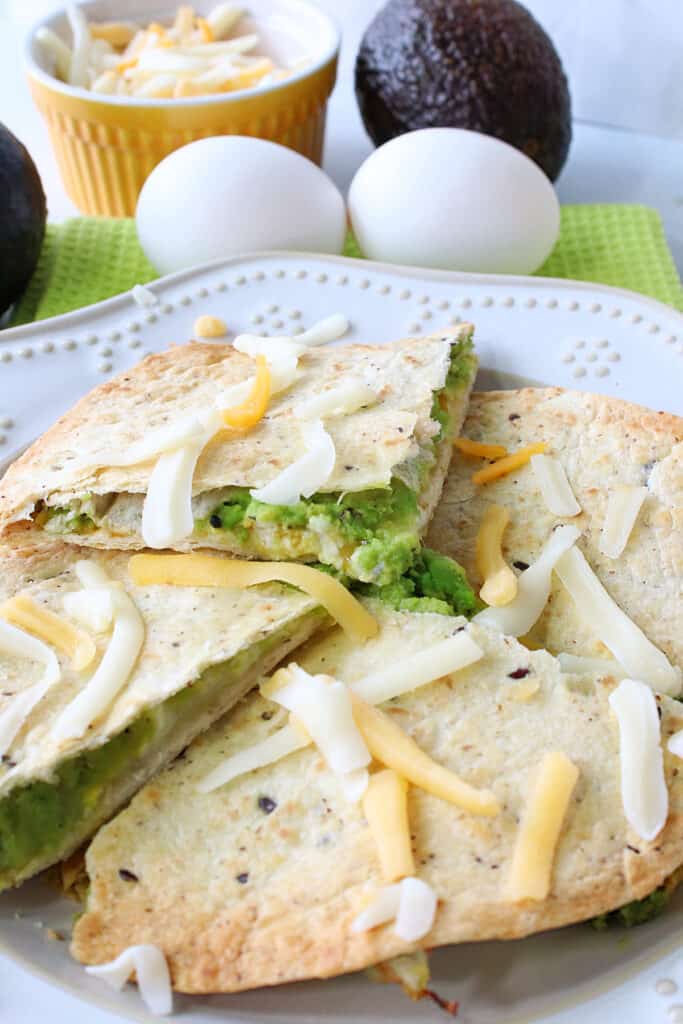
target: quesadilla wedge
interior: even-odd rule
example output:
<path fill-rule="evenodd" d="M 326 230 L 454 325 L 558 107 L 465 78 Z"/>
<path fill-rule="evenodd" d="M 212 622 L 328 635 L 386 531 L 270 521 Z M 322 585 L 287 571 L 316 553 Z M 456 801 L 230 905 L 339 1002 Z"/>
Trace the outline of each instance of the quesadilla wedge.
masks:
<path fill-rule="evenodd" d="M 70 854 L 133 795 L 144 782 L 246 693 L 258 676 L 331 619 L 311 596 L 273 583 L 248 590 L 213 587 L 134 586 L 127 571 L 126 554 L 88 551 L 61 544 L 0 552 L 0 889 L 12 886 Z"/>
<path fill-rule="evenodd" d="M 243 390 L 254 371 L 254 359 L 232 345 L 190 343 L 144 359 L 137 367 L 89 393 L 14 464 L 0 483 L 0 531 L 10 537 L 26 531 L 55 534 L 81 546 L 105 548 L 219 548 L 244 557 L 326 563 L 355 579 L 382 584 L 396 580 L 409 565 L 439 497 L 451 454 L 451 441 L 460 429 L 476 369 L 469 325 L 434 335 L 375 347 L 360 345 L 296 349 L 282 339 L 251 339 L 251 354 L 265 349 L 273 372 L 248 394 Z M 217 401 L 223 410 L 237 392 L 243 397 L 238 423 L 251 422 L 251 429 L 231 426 L 214 434 Z M 282 352 L 291 356 L 284 389 L 274 392 L 277 372 L 282 386 Z M 247 402 L 250 415 L 260 402 L 260 420 L 242 416 Z"/>
<path fill-rule="evenodd" d="M 335 630 L 301 648 L 291 666 L 261 686 L 267 697 L 254 693 L 188 748 L 186 755 L 146 786 L 126 809 L 99 832 L 85 856 L 90 885 L 85 912 L 75 925 L 72 952 L 84 964 L 102 964 L 139 944 L 154 945 L 165 955 L 175 990 L 191 993 L 229 992 L 354 971 L 421 948 L 475 940 L 512 938 L 586 919 L 650 892 L 683 861 L 683 778 L 676 758 L 665 750 L 663 767 L 656 751 L 683 722 L 682 705 L 642 687 L 656 726 L 644 759 L 668 801 L 653 841 L 641 839 L 627 819 L 620 784 L 621 732 L 609 702 L 620 684 L 607 675 L 564 675 L 552 655 L 528 650 L 516 641 L 456 617 L 388 611 L 374 603 L 370 606 L 382 629 L 361 648 Z M 314 679 L 320 696 L 326 684 L 349 685 L 356 724 L 375 759 L 362 802 L 348 800 L 327 759 L 286 713 L 299 682 Z M 422 667 L 448 644 L 474 646 L 476 660 L 431 682 L 412 678 L 418 689 L 404 689 L 417 657 Z M 268 765 L 235 776 L 235 766 L 288 730 L 301 737 L 300 748 Z M 402 692 L 374 708 L 363 701 L 398 692 Z"/>
<path fill-rule="evenodd" d="M 469 440 L 504 446 L 511 454 L 538 442 L 547 444 L 546 453 L 565 475 L 576 504 L 569 517 L 556 514 L 547 505 L 534 466 L 528 464 L 481 485 L 471 479 L 486 463 L 456 451 L 426 543 L 462 563 L 477 592 L 484 582 L 477 557 L 477 537 L 488 510 L 494 506 L 505 509 L 510 519 L 503 535 L 502 552 L 508 566 L 518 578 L 535 560 L 557 524 L 576 526 L 581 535 L 578 545 L 595 575 L 617 605 L 674 666 L 683 666 L 683 633 L 680 622 L 683 605 L 683 419 L 612 398 L 557 388 L 530 389 L 474 393 L 462 433 Z M 527 637 L 529 643 L 559 654 L 602 659 L 614 657 L 600 639 L 601 623 L 573 599 L 557 574 L 553 574 L 550 599 Z M 615 548 L 611 542 L 615 528 L 622 536 Z M 627 507 L 635 497 L 638 507 Z M 668 692 L 678 694 L 674 684 Z"/>

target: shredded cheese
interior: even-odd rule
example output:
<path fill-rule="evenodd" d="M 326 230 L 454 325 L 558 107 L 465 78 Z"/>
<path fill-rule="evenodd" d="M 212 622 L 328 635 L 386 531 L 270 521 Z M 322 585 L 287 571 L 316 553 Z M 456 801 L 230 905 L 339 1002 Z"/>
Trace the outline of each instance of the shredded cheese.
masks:
<path fill-rule="evenodd" d="M 683 730 L 680 730 L 670 737 L 667 746 L 669 751 L 676 756 L 683 759 Z"/>
<path fill-rule="evenodd" d="M 397 936 L 405 941 L 410 943 L 418 941 L 426 936 L 432 928 L 437 908 L 437 898 L 433 889 L 424 881 L 415 877 L 404 878 L 400 884 L 401 888 L 399 908 L 394 929 Z"/>
<path fill-rule="evenodd" d="M 615 488 L 610 494 L 608 500 L 606 514 L 598 544 L 600 551 L 609 558 L 616 559 L 623 553 L 629 540 L 642 506 L 648 494 L 647 487 L 631 486 L 623 485 Z"/>
<path fill-rule="evenodd" d="M 407 782 L 392 769 L 386 769 L 370 776 L 369 783 L 362 804 L 364 814 L 376 845 L 383 877 L 389 883 L 414 874 L 415 866 L 411 843 L 407 803 Z"/>
<path fill-rule="evenodd" d="M 0 615 L 7 621 L 46 642 L 67 655 L 71 660 L 74 669 L 80 671 L 86 668 L 96 655 L 96 646 L 89 636 L 45 607 L 38 604 L 26 594 L 19 594 L 0 605 Z"/>
<path fill-rule="evenodd" d="M 502 538 L 510 519 L 509 512 L 505 507 L 491 504 L 487 509 L 482 519 L 476 540 L 476 567 L 484 582 L 479 592 L 482 600 L 490 606 L 499 607 L 510 603 L 516 597 L 518 588 L 517 577 L 505 560 L 502 551 Z"/>
<path fill-rule="evenodd" d="M 386 713 L 364 702 L 352 691 L 353 714 L 359 729 L 372 756 L 383 765 L 392 769 L 414 785 L 472 814 L 484 816 L 496 816 L 500 809 L 499 803 L 492 791 L 476 789 L 465 782 L 454 773 L 433 761 Z"/>
<path fill-rule="evenodd" d="M 117 959 L 109 963 L 85 968 L 86 973 L 103 981 L 120 992 L 134 971 L 141 996 L 151 1013 L 160 1016 L 172 1014 L 173 1002 L 170 974 L 166 960 L 160 949 L 152 945 L 137 945 L 124 950 Z"/>
<path fill-rule="evenodd" d="M 579 775 L 579 770 L 563 752 L 552 752 L 545 755 L 526 805 L 516 838 L 507 890 L 508 899 L 515 902 L 526 900 L 544 900 L 550 892 L 552 870 L 557 846 L 572 794 Z"/>
<path fill-rule="evenodd" d="M 252 498 L 267 504 L 278 505 L 292 505 L 300 501 L 302 496 L 307 498 L 322 488 L 332 474 L 336 458 L 335 446 L 331 436 L 325 429 L 321 420 L 315 420 L 304 424 L 304 435 L 306 451 L 300 458 L 280 472 L 274 479 L 264 486 L 250 491 Z"/>
<path fill-rule="evenodd" d="M 298 343 L 307 347 L 315 347 L 329 343 L 342 337 L 348 332 L 350 324 L 347 318 L 343 314 L 337 313 L 329 316 L 316 323 L 296 338 Z"/>
<path fill-rule="evenodd" d="M 619 748 L 622 802 L 626 819 L 638 836 L 647 841 L 653 841 L 665 825 L 668 814 L 668 794 L 664 772 L 660 723 L 655 696 L 649 686 L 637 680 L 624 679 L 610 695 L 609 702 L 616 716 L 619 730 Z"/>
<path fill-rule="evenodd" d="M 0 617 L 0 650 L 15 657 L 21 657 L 38 662 L 44 666 L 43 676 L 36 684 L 12 696 L 9 703 L 0 713 L 0 755 L 6 753 L 29 714 L 47 692 L 49 688 L 60 680 L 61 674 L 59 663 L 53 651 L 39 639 L 10 624 Z"/>
<path fill-rule="evenodd" d="M 96 670 L 84 688 L 63 710 L 53 728 L 53 735 L 56 740 L 64 742 L 81 737 L 95 719 L 103 714 L 128 680 L 138 658 L 144 641 L 145 631 L 143 619 L 129 595 L 119 586 L 97 565 L 83 561 L 76 564 L 76 571 L 85 586 L 106 587 L 111 596 L 114 619 L 113 633 L 103 656 Z"/>
<path fill-rule="evenodd" d="M 264 355 L 257 355 L 256 360 L 257 372 L 252 390 L 242 403 L 231 408 L 224 409 L 221 414 L 223 422 L 226 426 L 241 429 L 248 429 L 256 425 L 265 415 L 271 395 L 271 375 Z"/>
<path fill-rule="evenodd" d="M 347 791 L 347 797 L 361 788 L 360 796 L 368 779 L 362 775 L 360 779 L 355 773 L 367 768 L 371 759 L 368 749 L 356 724 L 352 710 L 350 692 L 344 684 L 326 675 L 311 675 L 297 665 L 291 664 L 285 671 L 288 677 L 285 683 L 272 693 L 271 699 L 295 714 L 322 755 L 332 773 L 343 783 L 347 776 L 352 788 Z"/>
<path fill-rule="evenodd" d="M 472 482 L 477 485 L 483 485 L 510 473 L 528 463 L 533 455 L 543 453 L 547 447 L 546 443 L 540 442 L 528 446 L 497 460 L 492 464 L 472 474 Z"/>
<path fill-rule="evenodd" d="M 165 453 L 179 449 L 189 443 L 199 442 L 219 430 L 221 423 L 220 418 L 214 410 L 210 410 L 205 414 L 194 414 L 158 428 L 130 446 L 125 452 L 104 452 L 101 462 L 111 467 L 123 467 L 142 464 L 152 460 Z"/>
<path fill-rule="evenodd" d="M 565 553 L 556 563 L 555 571 L 572 598 L 581 616 L 631 677 L 647 682 L 653 689 L 676 697 L 681 691 L 681 670 L 671 665 L 664 653 L 656 647 L 614 601 L 593 571 L 581 551 L 576 547 Z"/>
<path fill-rule="evenodd" d="M 364 701 L 371 704 L 380 704 L 469 666 L 483 657 L 483 651 L 464 629 L 452 636 L 393 664 L 388 668 L 367 676 L 352 685 L 353 691 Z"/>
<path fill-rule="evenodd" d="M 562 672 L 574 674 L 596 673 L 612 677 L 620 681 L 627 674 L 623 668 L 617 661 L 607 658 L 593 658 L 576 655 L 560 651 L 556 656 Z"/>
<path fill-rule="evenodd" d="M 574 494 L 562 464 L 554 457 L 537 453 L 531 457 L 531 466 L 544 501 L 550 512 L 554 515 L 562 517 L 573 517 L 580 514 L 582 510 Z"/>
<path fill-rule="evenodd" d="M 203 338 L 211 338 L 224 337 L 227 333 L 227 326 L 224 320 L 218 317 L 205 314 L 198 317 L 195 321 L 193 329 L 193 334 L 198 337 Z"/>
<path fill-rule="evenodd" d="M 294 411 L 296 416 L 301 419 L 314 419 L 353 413 L 360 408 L 370 406 L 378 400 L 378 393 L 367 384 L 361 381 L 352 381 L 338 387 L 323 391 L 319 394 L 298 405 Z"/>
<path fill-rule="evenodd" d="M 580 535 L 580 531 L 574 526 L 564 525 L 555 529 L 550 535 L 537 560 L 517 578 L 517 596 L 505 606 L 486 608 L 475 616 L 473 621 L 503 634 L 519 637 L 528 633 L 541 615 L 550 595 L 553 569 L 560 558 L 573 546 Z"/>
<path fill-rule="evenodd" d="M 131 293 L 132 297 L 136 304 L 144 308 L 149 308 L 158 304 L 159 300 L 155 293 L 149 288 L 141 284 L 137 284 L 132 287 Z"/>
<path fill-rule="evenodd" d="M 201 780 L 197 787 L 199 792 L 207 793 L 221 787 L 239 776 L 276 762 L 292 753 L 309 745 L 311 741 L 309 735 L 302 735 L 300 731 L 290 726 L 285 726 L 259 743 L 244 749 L 222 762 L 210 773 Z"/>
<path fill-rule="evenodd" d="M 508 455 L 508 451 L 506 447 L 502 445 L 479 442 L 463 437 L 459 437 L 453 442 L 455 447 L 464 454 L 473 457 L 494 460 L 502 458 Z"/>
<path fill-rule="evenodd" d="M 143 505 L 141 533 L 145 546 L 155 549 L 162 549 L 172 546 L 191 534 L 194 529 L 194 518 L 192 508 L 192 482 L 196 466 L 207 439 L 203 437 L 196 441 L 187 443 L 181 448 L 161 454 L 151 473 Z"/>
<path fill-rule="evenodd" d="M 82 590 L 71 592 L 64 595 L 63 606 L 67 615 L 96 634 L 104 633 L 110 628 L 113 620 L 113 607 L 110 593 L 104 588 L 90 588 Z"/>
<path fill-rule="evenodd" d="M 377 635 L 378 623 L 355 597 L 338 581 L 331 576 L 309 566 L 294 563 L 245 561 L 194 553 L 161 555 L 145 554 L 134 555 L 129 562 L 129 573 L 134 583 L 141 587 L 155 584 L 185 586 L 233 587 L 239 589 L 270 582 L 284 582 L 302 590 L 322 605 L 347 633 L 356 640 L 363 641 Z"/>
<path fill-rule="evenodd" d="M 364 932 L 394 920 L 395 924 L 394 930 L 396 935 L 408 943 L 416 942 L 425 937 L 432 929 L 437 907 L 437 897 L 432 888 L 424 881 L 415 877 L 406 877 L 399 883 L 378 889 L 374 899 L 353 921 L 351 927 L 354 932 Z"/>

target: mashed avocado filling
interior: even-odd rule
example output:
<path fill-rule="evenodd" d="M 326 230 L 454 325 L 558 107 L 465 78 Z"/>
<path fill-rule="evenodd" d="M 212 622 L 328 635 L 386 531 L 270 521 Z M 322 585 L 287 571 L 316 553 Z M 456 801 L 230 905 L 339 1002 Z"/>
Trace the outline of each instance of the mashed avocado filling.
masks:
<path fill-rule="evenodd" d="M 225 691 L 243 680 L 248 671 L 252 679 L 259 673 L 261 660 L 288 637 L 289 626 L 241 652 L 224 663 L 209 667 L 193 682 L 155 707 L 143 713 L 124 730 L 100 746 L 66 759 L 58 765 L 50 778 L 18 786 L 0 801 L 0 890 L 10 886 L 57 859 L 66 856 L 112 814 L 149 776 L 193 738 L 198 729 L 188 727 L 188 723 L 209 725 L 226 706 Z M 309 614 L 320 618 L 321 612 L 316 610 Z M 237 688 L 236 697 L 245 690 Z"/>
<path fill-rule="evenodd" d="M 213 545 L 230 544 L 230 548 L 250 558 L 323 562 L 358 580 L 379 585 L 391 584 L 410 568 L 419 546 L 419 491 L 428 485 L 440 446 L 453 439 L 454 425 L 448 408 L 473 376 L 474 362 L 471 339 L 463 339 L 452 346 L 450 364 L 444 387 L 434 393 L 431 417 L 439 426 L 438 432 L 422 445 L 419 455 L 401 468 L 388 487 L 350 493 L 320 493 L 289 506 L 273 506 L 252 499 L 246 487 L 228 487 L 195 498 L 195 540 L 209 539 Z M 118 497 L 85 495 L 66 506 L 41 506 L 34 515 L 36 523 L 52 534 L 89 533 L 99 528 L 121 530 L 112 520 Z M 121 496 L 140 500 L 139 516 L 142 508 L 142 496 Z"/>
<path fill-rule="evenodd" d="M 592 919 L 590 923 L 595 930 L 602 931 L 614 926 L 630 928 L 649 922 L 659 916 L 664 910 L 675 892 L 683 880 L 683 866 L 671 874 L 664 883 L 645 898 L 633 901 L 613 911 L 598 916 Z"/>
<path fill-rule="evenodd" d="M 57 857 L 65 856 L 113 813 L 119 804 L 134 792 L 148 775 L 188 742 L 187 723 L 216 718 L 216 709 L 225 706 L 225 691 L 249 674 L 251 678 L 260 671 L 260 661 L 286 638 L 281 630 L 225 662 L 205 670 L 198 679 L 165 701 L 139 716 L 131 725 L 99 747 L 64 760 L 49 779 L 39 780 L 18 787 L 0 801 L 0 889 L 5 888 Z M 446 557 L 425 549 L 417 556 L 405 577 L 387 586 L 350 583 L 355 592 L 380 599 L 401 611 L 472 615 L 478 604 L 461 567 Z"/>

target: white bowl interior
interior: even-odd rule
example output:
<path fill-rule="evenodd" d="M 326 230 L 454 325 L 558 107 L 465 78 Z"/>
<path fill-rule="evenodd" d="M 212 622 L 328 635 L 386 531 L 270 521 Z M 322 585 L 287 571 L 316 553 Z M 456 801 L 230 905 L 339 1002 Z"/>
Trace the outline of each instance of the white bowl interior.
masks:
<path fill-rule="evenodd" d="M 245 14 L 231 34 L 258 33 L 260 40 L 256 53 L 270 57 L 277 65 L 288 67 L 304 64 L 288 81 L 306 75 L 329 60 L 339 47 L 339 33 L 334 23 L 324 12 L 305 0 L 250 0 Z M 91 0 L 81 5 L 89 21 L 130 20 L 144 26 L 151 22 L 172 23 L 178 5 L 161 4 L 156 0 Z M 72 36 L 65 11 L 59 11 L 35 24 L 28 41 L 27 58 L 33 73 L 72 94 L 93 97 L 89 91 L 67 85 L 55 78 L 49 55 L 36 39 L 36 31 L 43 26 L 50 28 L 70 45 Z M 128 105 L 191 104 L 238 99 L 259 89 L 244 89 L 232 94 L 219 94 L 179 100 L 147 100 L 134 97 L 111 97 L 97 94 L 97 101 Z M 200 15 L 207 15 L 215 5 L 214 0 L 195 0 L 193 6 Z"/>

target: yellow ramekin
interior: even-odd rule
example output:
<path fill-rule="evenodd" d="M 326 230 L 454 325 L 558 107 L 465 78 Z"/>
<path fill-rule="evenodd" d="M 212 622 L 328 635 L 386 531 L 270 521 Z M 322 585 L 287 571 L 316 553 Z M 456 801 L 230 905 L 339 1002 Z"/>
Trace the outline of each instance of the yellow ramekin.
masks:
<path fill-rule="evenodd" d="M 319 164 L 322 158 L 327 101 L 335 83 L 340 38 L 336 25 L 324 12 L 306 0 L 249 0 L 249 8 L 261 36 L 283 56 L 306 54 L 307 65 L 287 79 L 271 86 L 203 97 L 157 100 L 103 96 L 63 83 L 52 74 L 35 34 L 42 25 L 70 40 L 67 18 L 62 11 L 42 20 L 31 32 L 27 46 L 27 72 L 31 94 L 47 125 L 65 189 L 72 200 L 85 214 L 117 217 L 134 215 L 139 190 L 154 167 L 170 152 L 196 139 L 220 135 L 255 136 L 288 146 Z M 160 19 L 159 4 L 153 0 L 95 0 L 82 6 L 89 20 L 134 20 L 142 24 Z M 199 0 L 194 5 L 199 13 L 207 13 L 213 3 Z M 175 7 L 168 9 L 169 20 L 175 14 Z"/>

